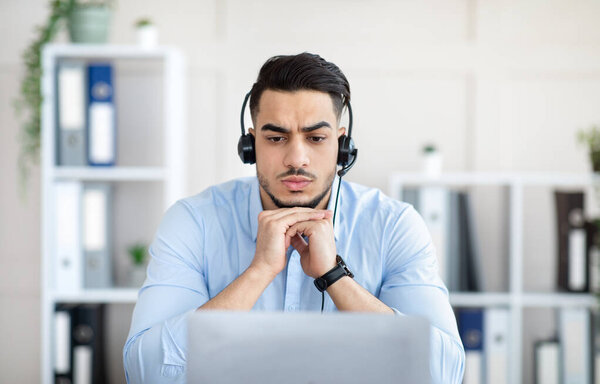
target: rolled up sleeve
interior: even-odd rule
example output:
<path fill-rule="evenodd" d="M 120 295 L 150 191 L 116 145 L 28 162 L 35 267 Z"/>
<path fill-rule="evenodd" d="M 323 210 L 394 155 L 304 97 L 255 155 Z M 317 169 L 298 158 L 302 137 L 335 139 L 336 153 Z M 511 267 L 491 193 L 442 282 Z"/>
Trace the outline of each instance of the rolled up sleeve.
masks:
<path fill-rule="evenodd" d="M 203 228 L 189 206 L 180 201 L 170 208 L 165 215 L 150 248 L 151 259 L 148 267 L 146 280 L 140 291 L 133 315 L 129 334 L 123 352 L 125 372 L 128 383 L 185 383 L 185 372 L 187 349 L 187 319 L 195 310 L 209 300 L 203 268 Z"/>

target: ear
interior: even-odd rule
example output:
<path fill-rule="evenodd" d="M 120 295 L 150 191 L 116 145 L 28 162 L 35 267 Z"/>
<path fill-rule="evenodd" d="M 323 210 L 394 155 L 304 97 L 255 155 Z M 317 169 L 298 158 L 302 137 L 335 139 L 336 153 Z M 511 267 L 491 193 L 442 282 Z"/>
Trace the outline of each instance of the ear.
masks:
<path fill-rule="evenodd" d="M 248 128 L 248 133 L 252 135 L 256 138 L 256 133 L 254 129 L 252 128 Z"/>
<path fill-rule="evenodd" d="M 338 127 L 338 132 L 337 136 L 338 138 L 345 134 L 346 132 L 346 128 L 344 127 L 340 127 L 339 129 Z"/>

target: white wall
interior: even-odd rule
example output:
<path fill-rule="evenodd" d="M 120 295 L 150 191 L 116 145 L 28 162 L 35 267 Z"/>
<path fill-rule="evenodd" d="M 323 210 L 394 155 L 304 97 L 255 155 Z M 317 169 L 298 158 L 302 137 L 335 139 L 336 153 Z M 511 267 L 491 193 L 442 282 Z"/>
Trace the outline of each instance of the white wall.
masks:
<path fill-rule="evenodd" d="M 189 194 L 195 193 L 216 182 L 254 173 L 253 167 L 241 165 L 235 149 L 239 133 L 239 108 L 262 63 L 273 54 L 313 51 L 338 64 L 350 79 L 355 120 L 355 139 L 360 150 L 359 160 L 347 179 L 387 190 L 387 175 L 394 170 L 419 170 L 419 148 L 426 142 L 433 141 L 444 151 L 446 170 L 519 170 L 584 172 L 590 169 L 583 149 L 575 144 L 575 131 L 600 120 L 600 5 L 598 1 L 486 0 L 373 1 L 341 0 L 290 2 L 271 0 L 188 1 L 122 0 L 117 4 L 111 36 L 112 43 L 133 43 L 133 21 L 140 16 L 150 16 L 160 26 L 160 42 L 181 47 L 188 60 L 189 129 L 188 134 Z M 0 345 L 11 345 L 10 353 L 0 348 L 0 382 L 20 377 L 22 383 L 39 381 L 39 287 L 40 233 L 39 172 L 34 170 L 27 201 L 21 202 L 16 184 L 17 134 L 19 127 L 10 103 L 17 94 L 22 70 L 19 56 L 33 36 L 33 27 L 46 19 L 48 1 L 3 0 L 0 4 L 0 183 L 0 334 Z M 547 190 L 527 193 L 526 289 L 550 290 L 553 285 L 554 257 L 552 200 Z M 505 233 L 501 191 L 487 191 L 487 195 L 476 199 L 477 206 L 493 205 L 494 218 L 480 217 L 482 239 L 492 244 L 484 255 L 489 270 L 501 272 L 486 275 L 490 289 L 507 288 Z M 548 272 L 537 277 L 528 270 L 534 269 Z M 523 374 L 530 378 L 527 366 Z"/>

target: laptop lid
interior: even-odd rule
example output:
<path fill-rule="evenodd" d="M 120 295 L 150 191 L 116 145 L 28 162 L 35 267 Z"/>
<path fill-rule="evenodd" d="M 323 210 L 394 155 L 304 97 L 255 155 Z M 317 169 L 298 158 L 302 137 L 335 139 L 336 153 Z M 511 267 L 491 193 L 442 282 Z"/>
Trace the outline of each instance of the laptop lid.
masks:
<path fill-rule="evenodd" d="M 198 311 L 191 317 L 188 330 L 188 347 L 187 370 L 188 383 L 340 383 L 429 383 L 429 325 L 426 319 L 415 317 L 357 313 L 332 313 L 236 312 Z"/>

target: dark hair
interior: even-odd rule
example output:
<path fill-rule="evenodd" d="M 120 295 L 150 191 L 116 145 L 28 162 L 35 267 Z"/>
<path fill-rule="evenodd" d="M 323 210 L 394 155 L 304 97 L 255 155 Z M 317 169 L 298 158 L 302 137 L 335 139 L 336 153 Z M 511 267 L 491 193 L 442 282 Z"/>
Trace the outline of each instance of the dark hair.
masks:
<path fill-rule="evenodd" d="M 312 90 L 328 93 L 331 98 L 338 121 L 341 117 L 343 107 L 347 105 L 350 99 L 350 88 L 349 83 L 342 71 L 334 64 L 325 60 L 318 55 L 305 52 L 297 55 L 281 55 L 272 57 L 266 61 L 260 70 L 258 77 L 251 90 L 250 109 L 253 120 L 258 112 L 260 98 L 265 89 L 285 91 Z"/>

